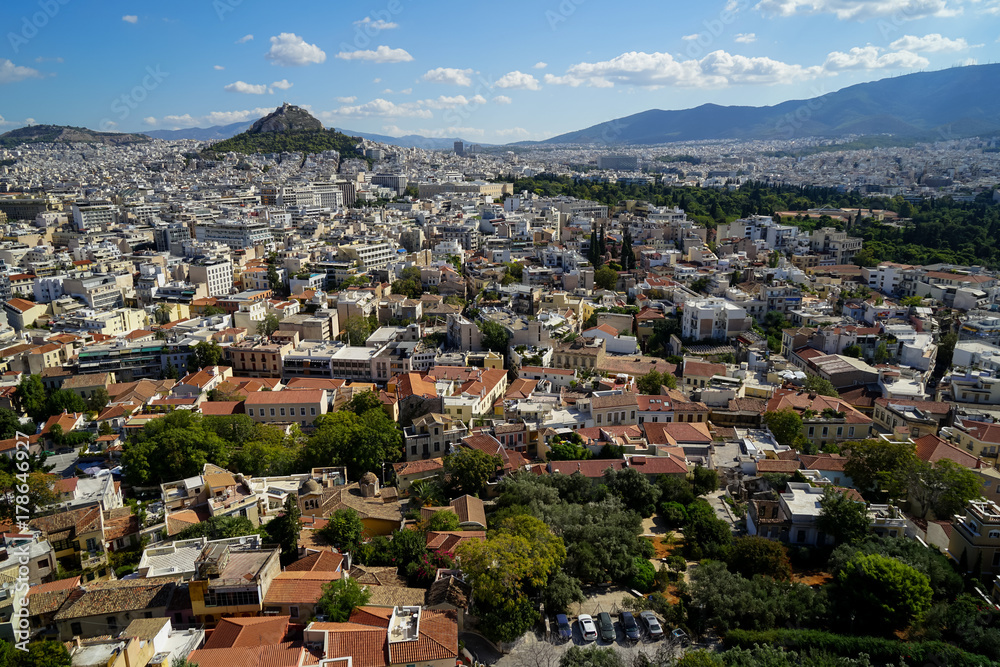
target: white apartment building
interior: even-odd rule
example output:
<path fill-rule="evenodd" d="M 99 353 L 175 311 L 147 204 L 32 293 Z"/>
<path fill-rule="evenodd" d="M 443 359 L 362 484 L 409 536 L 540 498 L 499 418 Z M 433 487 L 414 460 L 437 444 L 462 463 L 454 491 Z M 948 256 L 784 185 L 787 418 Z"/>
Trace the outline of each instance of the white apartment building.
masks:
<path fill-rule="evenodd" d="M 385 241 L 379 242 L 356 242 L 338 247 L 338 258 L 342 260 L 351 260 L 360 261 L 365 269 L 372 269 L 383 268 L 391 261 L 395 259 L 397 253 L 395 244 Z"/>
<path fill-rule="evenodd" d="M 214 242 L 226 245 L 235 250 L 245 249 L 258 245 L 273 246 L 274 240 L 270 227 L 266 222 L 255 220 L 242 220 L 236 221 L 224 220 L 196 223 L 195 230 L 196 240 L 203 243 L 210 243 Z"/>
<path fill-rule="evenodd" d="M 867 281 L 868 287 L 886 294 L 894 294 L 899 291 L 903 281 L 904 272 L 912 267 L 894 263 L 883 263 L 874 268 L 862 268 L 862 277 Z"/>
<path fill-rule="evenodd" d="M 74 204 L 72 208 L 74 226 L 80 231 L 95 230 L 106 230 L 115 225 L 118 220 L 118 211 L 117 207 L 106 205 L 84 205 Z"/>
<path fill-rule="evenodd" d="M 233 287 L 233 264 L 227 260 L 205 260 L 192 264 L 189 269 L 189 282 L 207 285 L 208 296 L 225 296 L 231 294 Z"/>
<path fill-rule="evenodd" d="M 684 304 L 682 319 L 682 337 L 697 340 L 711 339 L 716 340 L 723 340 L 749 330 L 751 326 L 751 321 L 745 309 L 723 299 L 716 298 L 697 301 L 691 301 Z"/>

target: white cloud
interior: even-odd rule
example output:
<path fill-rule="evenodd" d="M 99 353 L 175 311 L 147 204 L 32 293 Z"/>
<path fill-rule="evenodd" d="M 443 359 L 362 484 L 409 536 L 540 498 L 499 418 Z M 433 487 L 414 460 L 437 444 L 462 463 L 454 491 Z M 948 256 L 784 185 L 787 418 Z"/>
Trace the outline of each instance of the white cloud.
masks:
<path fill-rule="evenodd" d="M 158 124 L 158 120 L 154 117 L 150 116 L 151 117 L 145 117 L 143 120 L 144 123 L 149 126 L 154 127 Z"/>
<path fill-rule="evenodd" d="M 10 121 L 5 120 L 2 115 L 1 117 L 0 115 L 0 126 L 2 126 L 13 125 L 14 123 Z"/>
<path fill-rule="evenodd" d="M 684 35 L 680 38 L 685 41 L 693 41 L 697 39 L 700 35 L 700 33 L 694 33 L 692 34 Z"/>
<path fill-rule="evenodd" d="M 291 33 L 283 33 L 270 38 L 271 46 L 265 57 L 280 66 L 302 66 L 323 63 L 326 59 L 326 53 L 314 44 L 308 44 L 303 38 Z"/>
<path fill-rule="evenodd" d="M 465 139 L 474 138 L 481 139 L 486 136 L 486 131 L 478 128 L 449 126 L 442 128 L 428 128 L 415 130 L 414 133 L 423 136 L 433 138 L 442 138 L 461 137 Z"/>
<path fill-rule="evenodd" d="M 524 138 L 530 136 L 530 132 L 524 128 L 518 127 L 498 130 L 494 133 L 499 137 L 508 138 L 514 137 L 519 138 Z"/>
<path fill-rule="evenodd" d="M 954 52 L 967 50 L 970 46 L 964 38 L 952 39 L 946 38 L 939 34 L 935 33 L 920 37 L 908 35 L 896 40 L 889 45 L 891 49 L 897 51 L 908 51 L 916 53 Z"/>
<path fill-rule="evenodd" d="M 812 14 L 829 13 L 842 20 L 864 21 L 873 18 L 890 17 L 894 20 L 912 20 L 930 17 L 945 17 L 954 16 L 963 12 L 958 0 L 762 0 L 754 7 L 766 15 L 789 16 L 801 14 Z"/>
<path fill-rule="evenodd" d="M 337 97 L 336 99 L 339 103 L 344 104 L 352 104 L 357 100 L 357 96 L 350 96 L 346 97 Z"/>
<path fill-rule="evenodd" d="M 682 87 L 718 87 L 737 84 L 767 84 L 786 83 L 815 77 L 821 73 L 821 68 L 789 64 L 764 57 L 749 57 L 731 54 L 718 49 L 699 60 L 678 60 L 668 53 L 631 52 L 622 54 L 608 61 L 574 64 L 563 76 L 545 75 L 546 83 L 571 86 L 612 87 L 617 83 L 645 87 L 675 86 Z"/>
<path fill-rule="evenodd" d="M 373 81 L 373 83 L 377 83 L 375 84 L 381 83 L 382 79 L 380 78 L 374 78 Z"/>
<path fill-rule="evenodd" d="M 476 95 L 471 98 L 467 98 L 463 95 L 455 96 L 440 96 L 435 99 L 427 99 L 419 101 L 418 104 L 424 107 L 434 109 L 449 109 L 469 105 L 481 105 L 486 104 L 487 100 L 481 95 Z"/>
<path fill-rule="evenodd" d="M 0 58 L 0 84 L 6 84 L 21 81 L 28 78 L 42 78 L 42 74 L 38 70 L 28 67 L 15 65 L 11 60 Z"/>
<path fill-rule="evenodd" d="M 991 15 L 995 16 L 1000 15 L 1000 0 L 989 0 L 986 4 L 978 9 L 977 12 L 981 14 Z"/>
<path fill-rule="evenodd" d="M 498 105 L 508 105 L 512 103 L 512 99 L 510 97 L 503 95 L 498 95 L 493 98 L 493 102 Z"/>
<path fill-rule="evenodd" d="M 540 61 L 533 66 L 534 69 L 545 69 L 548 65 L 546 62 Z"/>
<path fill-rule="evenodd" d="M 956 66 L 960 66 L 960 67 L 977 65 L 978 63 L 977 58 L 967 58 L 957 63 Z"/>
<path fill-rule="evenodd" d="M 132 24 L 135 24 L 139 21 L 138 16 L 134 15 L 122 15 L 122 21 Z"/>
<path fill-rule="evenodd" d="M 213 69 L 220 71 L 225 70 L 225 66 L 215 65 L 214 64 Z"/>
<path fill-rule="evenodd" d="M 385 45 L 380 45 L 374 50 L 366 50 L 344 51 L 336 54 L 337 59 L 350 60 L 363 60 L 381 63 L 389 63 L 408 62 L 414 59 L 408 52 L 401 48 L 393 49 Z"/>
<path fill-rule="evenodd" d="M 36 124 L 36 120 L 30 117 L 25 119 L 25 123 L 28 125 L 32 125 Z"/>
<path fill-rule="evenodd" d="M 823 66 L 826 71 L 833 72 L 845 70 L 909 69 L 926 67 L 930 63 L 927 59 L 908 51 L 902 51 L 882 53 L 882 49 L 874 46 L 853 47 L 849 52 L 830 52 Z"/>
<path fill-rule="evenodd" d="M 244 94 L 262 95 L 267 93 L 267 86 L 264 84 L 251 84 L 241 81 L 237 81 L 224 87 L 225 91 Z"/>
<path fill-rule="evenodd" d="M 288 90 L 294 85 L 285 79 L 280 80 L 282 81 L 276 81 L 271 84 L 271 87 L 282 90 Z"/>
<path fill-rule="evenodd" d="M 394 22 L 389 22 L 382 19 L 374 20 L 370 17 L 365 17 L 364 19 L 354 22 L 354 26 L 366 26 L 371 29 L 378 31 L 398 28 L 398 24 Z"/>
<path fill-rule="evenodd" d="M 214 111 L 202 116 L 195 117 L 190 114 L 165 116 L 156 123 L 162 127 L 169 129 L 177 129 L 191 127 L 207 127 L 219 125 L 226 125 L 234 123 L 255 120 L 274 111 L 272 106 L 252 109 L 229 111 Z"/>
<path fill-rule="evenodd" d="M 40 64 L 46 62 L 65 63 L 64 58 L 60 57 L 55 57 L 49 58 L 38 56 L 40 57 L 36 57 L 35 62 Z"/>
<path fill-rule="evenodd" d="M 254 39 L 254 35 L 252 34 L 248 34 L 235 41 L 236 44 L 242 44 L 253 40 Z"/>
<path fill-rule="evenodd" d="M 329 112 L 323 112 L 319 115 L 325 118 L 348 117 L 406 117 L 431 118 L 433 114 L 429 110 L 422 108 L 416 103 L 396 104 L 381 97 L 360 105 L 346 105 Z"/>
<path fill-rule="evenodd" d="M 734 42 L 739 43 L 747 44 L 755 42 L 757 38 L 755 33 L 739 33 L 734 36 Z"/>
<path fill-rule="evenodd" d="M 413 91 L 412 87 L 411 87 L 399 91 L 400 94 L 404 94 L 407 95 L 411 94 Z"/>
<path fill-rule="evenodd" d="M 428 82 L 464 86 L 470 86 L 472 83 L 471 76 L 473 69 L 463 69 L 439 67 L 428 71 L 421 77 L 423 81 Z"/>
<path fill-rule="evenodd" d="M 506 74 L 495 82 L 495 86 L 504 89 L 516 89 L 539 90 L 541 87 L 538 80 L 532 75 L 517 71 L 513 71 Z"/>

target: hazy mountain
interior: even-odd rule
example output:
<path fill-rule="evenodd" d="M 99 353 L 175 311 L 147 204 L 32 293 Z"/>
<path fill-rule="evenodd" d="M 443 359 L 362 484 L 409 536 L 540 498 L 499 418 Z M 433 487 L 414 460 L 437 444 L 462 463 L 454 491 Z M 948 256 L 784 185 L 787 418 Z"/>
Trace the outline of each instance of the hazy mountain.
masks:
<path fill-rule="evenodd" d="M 0 135 L 0 146 L 9 148 L 28 143 L 99 143 L 115 145 L 148 142 L 149 138 L 143 135 L 94 131 L 86 128 L 69 126 L 47 125 L 34 125 L 16 129 Z"/>
<path fill-rule="evenodd" d="M 172 130 L 155 130 L 142 133 L 153 138 L 167 140 L 185 140 L 216 141 L 230 138 L 248 129 L 252 124 L 250 120 L 226 125 L 203 128 L 188 128 Z"/>
<path fill-rule="evenodd" d="M 482 146 L 490 145 L 480 142 L 469 142 L 457 137 L 451 138 L 435 138 L 414 134 L 395 137 L 373 133 L 341 129 L 340 131 L 346 134 L 359 137 L 384 144 L 410 148 L 419 148 L 427 150 L 452 150 L 456 141 L 462 141 L 467 146 L 471 143 L 477 143 Z"/>
<path fill-rule="evenodd" d="M 1000 63 L 909 74 L 851 86 L 808 100 L 795 100 L 768 107 L 723 106 L 708 104 L 685 110 L 649 110 L 535 143 L 649 144 L 681 141 L 723 139 L 786 139 L 809 136 L 836 137 L 852 134 L 890 134 L 911 139 L 955 138 L 1000 132 Z"/>

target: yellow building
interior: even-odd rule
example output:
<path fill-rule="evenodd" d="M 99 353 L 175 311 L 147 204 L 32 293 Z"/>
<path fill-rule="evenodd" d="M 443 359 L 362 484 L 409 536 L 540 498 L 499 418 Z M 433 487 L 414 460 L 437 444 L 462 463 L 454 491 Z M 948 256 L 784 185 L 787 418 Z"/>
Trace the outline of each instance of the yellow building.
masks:
<path fill-rule="evenodd" d="M 189 585 L 192 612 L 199 622 L 213 628 L 223 616 L 258 616 L 263 609 L 263 603 L 272 582 L 280 573 L 279 550 L 241 551 L 231 551 L 228 544 L 208 544 L 195 562 L 195 575 Z"/>

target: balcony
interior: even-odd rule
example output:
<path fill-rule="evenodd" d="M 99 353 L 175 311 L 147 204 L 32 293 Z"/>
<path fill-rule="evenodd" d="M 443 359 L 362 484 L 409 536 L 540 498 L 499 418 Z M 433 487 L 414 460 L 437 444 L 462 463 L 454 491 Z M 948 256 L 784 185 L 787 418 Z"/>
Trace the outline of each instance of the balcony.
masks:
<path fill-rule="evenodd" d="M 80 553 L 80 557 L 81 569 L 85 570 L 99 567 L 107 563 L 107 554 L 103 551 L 85 551 Z"/>

